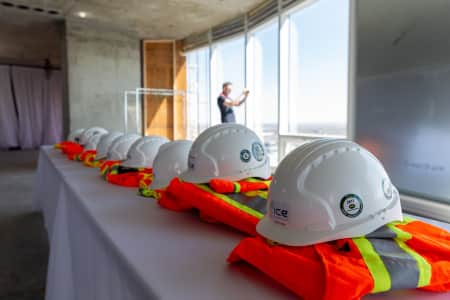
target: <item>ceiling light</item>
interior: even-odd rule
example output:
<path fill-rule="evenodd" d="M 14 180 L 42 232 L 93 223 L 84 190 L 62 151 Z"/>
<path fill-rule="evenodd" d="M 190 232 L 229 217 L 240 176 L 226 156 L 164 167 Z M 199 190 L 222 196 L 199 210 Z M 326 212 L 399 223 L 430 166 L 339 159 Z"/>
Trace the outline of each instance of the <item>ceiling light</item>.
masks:
<path fill-rule="evenodd" d="M 81 11 L 76 14 L 81 18 L 86 18 L 87 17 L 87 13 L 83 11 Z"/>

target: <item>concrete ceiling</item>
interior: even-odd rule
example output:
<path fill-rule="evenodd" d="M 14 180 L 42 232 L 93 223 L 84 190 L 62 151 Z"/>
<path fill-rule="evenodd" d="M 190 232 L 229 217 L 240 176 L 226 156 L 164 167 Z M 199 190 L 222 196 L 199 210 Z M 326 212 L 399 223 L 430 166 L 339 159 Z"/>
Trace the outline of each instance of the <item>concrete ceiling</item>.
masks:
<path fill-rule="evenodd" d="M 357 24 L 358 64 L 358 74 L 363 77 L 377 74 L 394 72 L 402 70 L 445 63 L 450 63 L 450 40 L 448 31 L 450 27 L 450 0 L 435 0 L 431 1 L 417 0 L 357 0 Z"/>
<path fill-rule="evenodd" d="M 65 19 L 71 22 L 80 23 L 123 31 L 141 38 L 156 39 L 181 39 L 193 33 L 199 32 L 246 12 L 264 1 L 260 0 L 4 0 L 0 0 L 0 12 L 1 18 L 7 18 L 12 13 L 20 13 L 29 15 L 44 16 L 48 18 Z M 79 18 L 80 12 L 86 12 L 86 18 Z M 14 5 L 9 7 L 8 2 Z"/>

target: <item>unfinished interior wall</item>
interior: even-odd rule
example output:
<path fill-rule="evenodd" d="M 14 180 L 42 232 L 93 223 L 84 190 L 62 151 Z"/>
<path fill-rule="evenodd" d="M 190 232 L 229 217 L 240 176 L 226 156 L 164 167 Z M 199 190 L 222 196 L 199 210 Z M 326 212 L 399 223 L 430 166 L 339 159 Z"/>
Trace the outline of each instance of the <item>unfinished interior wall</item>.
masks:
<path fill-rule="evenodd" d="M 46 18 L 24 15 L 16 13 L 3 14 L 0 18 L 0 64 L 14 64 L 40 66 L 44 65 L 47 58 L 53 66 L 59 67 L 61 63 L 61 47 L 63 39 L 64 22 Z"/>
<path fill-rule="evenodd" d="M 66 28 L 67 65 L 68 77 L 68 92 L 70 116 L 70 125 L 71 129 L 93 126 L 101 126 L 113 130 L 124 131 L 124 107 L 123 103 L 124 91 L 140 87 L 140 40 L 136 37 L 131 37 L 127 34 L 106 29 L 93 28 L 82 24 L 75 24 L 68 22 Z"/>

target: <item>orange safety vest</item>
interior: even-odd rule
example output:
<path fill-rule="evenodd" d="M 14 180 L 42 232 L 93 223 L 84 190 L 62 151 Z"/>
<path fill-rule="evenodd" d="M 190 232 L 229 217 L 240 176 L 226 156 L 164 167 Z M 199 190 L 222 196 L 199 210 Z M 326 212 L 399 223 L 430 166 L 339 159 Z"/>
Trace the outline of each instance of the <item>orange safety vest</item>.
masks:
<path fill-rule="evenodd" d="M 150 186 L 152 182 L 153 178 L 153 174 L 152 173 L 150 174 L 142 174 L 142 176 L 139 181 L 139 195 L 150 198 L 160 199 L 163 193 L 165 193 L 165 189 L 160 189 L 156 190 L 150 189 Z"/>
<path fill-rule="evenodd" d="M 103 162 L 103 160 L 96 160 L 96 150 L 88 150 L 86 151 L 85 151 L 81 154 L 80 159 L 83 163 L 85 166 L 90 167 L 96 168 L 100 166 Z"/>
<path fill-rule="evenodd" d="M 74 142 L 69 141 L 65 141 L 54 145 L 55 150 L 56 149 L 60 149 L 66 156 L 67 154 L 68 159 L 73 160 L 74 160 L 76 155 L 80 154 L 83 150 L 83 147 L 80 145 Z"/>
<path fill-rule="evenodd" d="M 66 147 L 72 145 L 77 145 L 77 143 L 72 141 L 64 141 L 56 144 L 54 144 L 54 148 L 57 149 L 61 149 L 61 150 Z"/>
<path fill-rule="evenodd" d="M 194 184 L 180 181 L 178 178 L 174 178 L 158 200 L 158 204 L 165 208 L 176 211 L 185 211 L 194 209 L 198 210 L 202 219 L 209 222 L 215 222 L 222 223 L 236 229 L 251 235 L 256 235 L 256 224 L 262 218 L 266 211 L 266 206 L 267 190 L 270 184 L 270 180 L 262 180 L 253 178 L 249 178 L 241 181 L 235 182 L 230 186 L 229 181 L 216 179 L 213 184 Z M 230 193 L 220 193 L 213 188 L 218 188 L 219 191 L 228 190 Z"/>
<path fill-rule="evenodd" d="M 308 246 L 300 247 L 291 247 L 279 245 L 269 242 L 260 236 L 242 240 L 232 252 L 228 258 L 228 262 L 232 263 L 244 260 L 306 300 L 318 300 L 322 299 L 333 300 L 358 299 L 369 293 L 376 293 L 399 289 L 419 288 L 430 291 L 450 291 L 450 233 L 437 227 L 406 217 L 403 222 L 392 222 L 370 234 L 363 237 L 345 239 Z"/>
<path fill-rule="evenodd" d="M 100 166 L 100 173 L 102 177 L 106 180 L 107 179 L 107 175 L 110 168 L 115 165 L 119 165 L 120 163 L 120 161 L 116 160 L 106 160 L 102 162 Z"/>
<path fill-rule="evenodd" d="M 73 160 L 78 161 L 79 161 L 83 162 L 86 157 L 87 156 L 92 154 L 93 152 L 95 155 L 96 151 L 97 150 L 83 150 L 82 152 L 78 153 L 77 153 L 73 156 Z"/>
<path fill-rule="evenodd" d="M 79 156 L 83 151 L 83 147 L 79 145 L 75 146 L 72 146 L 68 148 L 64 149 L 66 150 L 64 151 L 67 156 L 68 159 L 71 160 L 79 160 Z"/>
<path fill-rule="evenodd" d="M 114 184 L 122 186 L 131 187 L 139 187 L 140 179 L 146 174 L 152 174 L 152 169 L 148 168 L 134 168 L 124 167 L 119 164 L 113 164 L 106 172 L 105 177 L 108 182 Z"/>

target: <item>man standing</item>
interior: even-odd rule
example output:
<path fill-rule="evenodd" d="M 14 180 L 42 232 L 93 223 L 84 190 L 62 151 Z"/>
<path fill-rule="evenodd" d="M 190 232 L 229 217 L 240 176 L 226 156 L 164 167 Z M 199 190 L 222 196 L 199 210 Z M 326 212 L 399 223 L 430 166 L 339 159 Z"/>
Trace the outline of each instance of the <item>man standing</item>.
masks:
<path fill-rule="evenodd" d="M 245 102 L 248 96 L 249 91 L 245 89 L 239 97 L 235 100 L 231 99 L 229 95 L 231 94 L 232 88 L 232 82 L 225 82 L 222 86 L 222 92 L 219 96 L 217 100 L 221 115 L 221 123 L 235 123 L 236 121 L 234 112 L 232 106 L 239 106 Z"/>

